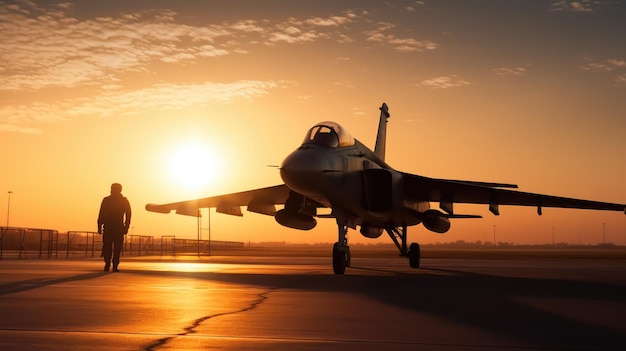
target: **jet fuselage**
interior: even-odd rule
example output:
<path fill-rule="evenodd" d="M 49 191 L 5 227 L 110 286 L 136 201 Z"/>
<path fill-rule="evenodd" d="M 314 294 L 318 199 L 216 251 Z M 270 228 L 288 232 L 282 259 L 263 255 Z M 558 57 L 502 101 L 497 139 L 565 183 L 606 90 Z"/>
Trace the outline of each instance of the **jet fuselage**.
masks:
<path fill-rule="evenodd" d="M 349 145 L 340 146 L 336 143 L 320 142 L 307 138 L 301 146 L 286 157 L 280 168 L 281 178 L 291 190 L 317 202 L 325 207 L 343 211 L 339 215 L 347 219 L 349 227 L 362 226 L 365 230 L 364 236 L 368 232 L 379 234 L 382 228 L 420 224 L 422 213 L 430 208 L 430 204 L 426 202 L 407 204 L 403 197 L 402 180 L 402 173 L 393 169 L 368 148 L 357 140 L 353 138 Z M 338 124 L 338 131 L 344 132 Z M 322 122 L 312 129 L 325 124 Z"/>

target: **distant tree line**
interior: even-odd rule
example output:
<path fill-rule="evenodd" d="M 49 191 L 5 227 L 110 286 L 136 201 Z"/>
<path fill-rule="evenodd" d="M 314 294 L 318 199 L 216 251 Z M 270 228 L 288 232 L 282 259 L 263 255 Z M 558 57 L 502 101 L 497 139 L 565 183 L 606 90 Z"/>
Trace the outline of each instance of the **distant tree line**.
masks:
<path fill-rule="evenodd" d="M 626 246 L 622 246 L 608 242 L 605 244 L 601 243 L 593 245 L 591 244 L 575 244 L 564 242 L 557 242 L 553 244 L 543 243 L 545 244 L 517 244 L 509 242 L 497 242 L 497 247 L 502 248 L 529 249 L 549 249 L 553 248 L 566 249 L 574 249 L 583 248 L 587 249 L 596 248 L 626 248 Z M 477 249 L 494 248 L 493 242 L 484 242 L 480 240 L 472 242 L 462 240 L 458 240 L 453 242 L 440 242 L 419 244 L 423 248 L 440 248 L 463 249 Z M 283 241 L 277 242 L 249 242 L 248 247 L 282 247 L 286 246 L 297 247 L 328 247 L 332 243 L 291 243 Z M 396 246 L 392 243 L 350 243 L 350 246 L 358 247 L 362 246 L 367 247 L 392 248 Z"/>

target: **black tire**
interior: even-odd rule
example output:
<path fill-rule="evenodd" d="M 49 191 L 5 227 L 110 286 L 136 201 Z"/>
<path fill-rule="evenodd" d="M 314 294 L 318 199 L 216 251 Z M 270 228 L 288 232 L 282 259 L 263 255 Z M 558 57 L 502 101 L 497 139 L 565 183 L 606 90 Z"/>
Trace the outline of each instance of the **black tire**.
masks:
<path fill-rule="evenodd" d="M 420 266 L 420 247 L 418 243 L 411 243 L 408 254 L 410 268 L 419 268 Z"/>
<path fill-rule="evenodd" d="M 337 242 L 333 247 L 333 252 L 332 256 L 333 262 L 332 261 L 333 267 L 334 274 L 341 275 L 345 273 L 346 263 L 346 256 L 345 251 L 339 248 Z"/>

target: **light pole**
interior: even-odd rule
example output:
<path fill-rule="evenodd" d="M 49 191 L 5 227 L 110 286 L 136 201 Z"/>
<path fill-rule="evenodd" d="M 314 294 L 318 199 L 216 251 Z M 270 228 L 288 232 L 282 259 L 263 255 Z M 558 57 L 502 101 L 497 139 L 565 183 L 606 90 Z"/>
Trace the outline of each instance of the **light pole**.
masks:
<path fill-rule="evenodd" d="M 606 247 L 606 223 L 602 223 L 603 227 L 603 246 Z"/>
<path fill-rule="evenodd" d="M 200 250 L 201 230 L 201 210 L 198 206 L 197 212 L 198 211 L 197 216 L 198 214 L 197 221 L 197 256 L 200 257 Z"/>
<path fill-rule="evenodd" d="M 8 198 L 7 215 L 7 224 L 6 226 L 8 229 L 9 225 L 10 207 L 10 202 L 12 191 L 8 191 Z"/>

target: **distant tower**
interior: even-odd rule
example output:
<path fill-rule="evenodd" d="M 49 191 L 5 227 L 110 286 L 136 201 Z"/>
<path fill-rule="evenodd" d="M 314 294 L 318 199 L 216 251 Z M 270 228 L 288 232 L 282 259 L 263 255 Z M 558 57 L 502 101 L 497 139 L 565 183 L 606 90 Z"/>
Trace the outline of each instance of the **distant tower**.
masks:
<path fill-rule="evenodd" d="M 7 215 L 7 222 L 6 226 L 8 229 L 9 225 L 10 207 L 10 203 L 11 195 L 13 192 L 9 190 L 8 193 L 8 198 Z"/>

